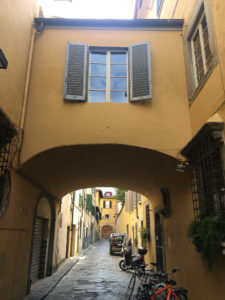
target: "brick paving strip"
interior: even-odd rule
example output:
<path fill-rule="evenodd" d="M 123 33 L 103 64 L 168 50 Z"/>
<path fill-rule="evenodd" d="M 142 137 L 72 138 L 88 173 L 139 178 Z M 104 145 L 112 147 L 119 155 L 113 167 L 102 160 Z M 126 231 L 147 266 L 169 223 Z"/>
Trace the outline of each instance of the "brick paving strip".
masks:
<path fill-rule="evenodd" d="M 49 277 L 39 280 L 32 285 L 31 287 L 30 294 L 23 299 L 25 300 L 42 300 L 46 298 L 49 294 L 57 285 L 68 272 L 72 269 L 75 264 L 79 261 L 80 257 L 73 257 L 71 258 L 66 260 L 59 268 L 55 273 Z M 84 254 L 90 249 L 88 248 L 87 250 L 82 253 Z"/>

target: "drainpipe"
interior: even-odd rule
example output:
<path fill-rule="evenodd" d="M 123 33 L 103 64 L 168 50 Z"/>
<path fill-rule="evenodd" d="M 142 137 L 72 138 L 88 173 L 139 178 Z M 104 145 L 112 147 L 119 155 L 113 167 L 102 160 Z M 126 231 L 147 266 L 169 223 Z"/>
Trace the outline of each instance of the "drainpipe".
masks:
<path fill-rule="evenodd" d="M 32 61 L 33 52 L 35 35 L 36 34 L 36 30 L 33 25 L 32 27 L 31 34 L 30 46 L 29 49 L 27 67 L 26 78 L 25 83 L 23 100 L 21 114 L 20 118 L 19 129 L 21 132 L 20 144 L 19 146 L 18 153 L 18 157 L 17 168 L 20 169 L 21 167 L 20 159 L 22 146 L 23 145 L 24 127 L 26 113 L 27 107 L 28 92 L 29 88 L 30 76 Z"/>
<path fill-rule="evenodd" d="M 26 115 L 27 101 L 28 91 L 29 87 L 30 75 L 32 61 L 34 42 L 36 30 L 34 27 L 32 27 L 31 38 L 29 51 L 28 58 L 27 71 L 25 84 L 23 101 L 21 114 L 20 123 L 20 129 L 22 130 L 24 129 L 25 113 Z"/>

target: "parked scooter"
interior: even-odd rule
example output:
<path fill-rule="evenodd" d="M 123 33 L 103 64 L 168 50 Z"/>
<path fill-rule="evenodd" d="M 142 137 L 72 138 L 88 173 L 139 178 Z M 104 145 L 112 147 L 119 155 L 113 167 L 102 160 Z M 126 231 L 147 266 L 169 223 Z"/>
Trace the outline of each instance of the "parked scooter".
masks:
<path fill-rule="evenodd" d="M 132 253 L 132 247 L 130 246 L 126 246 L 125 248 L 124 246 L 123 258 L 119 263 L 119 268 L 120 266 L 121 270 L 126 271 L 130 269 L 135 269 L 136 267 L 145 268 L 144 256 L 147 252 L 147 249 L 142 247 L 140 248 L 138 248 L 138 255 L 133 256 Z"/>

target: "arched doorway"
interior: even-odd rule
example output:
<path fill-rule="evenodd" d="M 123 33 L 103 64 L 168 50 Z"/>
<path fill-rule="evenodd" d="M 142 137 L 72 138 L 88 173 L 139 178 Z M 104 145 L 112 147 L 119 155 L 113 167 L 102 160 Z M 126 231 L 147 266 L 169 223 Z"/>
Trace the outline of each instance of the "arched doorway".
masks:
<path fill-rule="evenodd" d="M 54 236 L 55 214 L 55 209 L 54 200 L 47 195 L 41 194 L 37 200 L 34 213 L 33 226 L 32 244 L 31 251 L 31 257 L 29 279 L 30 283 L 33 283 L 39 279 L 52 274 L 52 267 L 53 245 Z"/>
<path fill-rule="evenodd" d="M 110 235 L 113 231 L 113 228 L 109 225 L 104 225 L 102 228 L 102 232 L 101 237 L 104 239 L 108 239 Z"/>

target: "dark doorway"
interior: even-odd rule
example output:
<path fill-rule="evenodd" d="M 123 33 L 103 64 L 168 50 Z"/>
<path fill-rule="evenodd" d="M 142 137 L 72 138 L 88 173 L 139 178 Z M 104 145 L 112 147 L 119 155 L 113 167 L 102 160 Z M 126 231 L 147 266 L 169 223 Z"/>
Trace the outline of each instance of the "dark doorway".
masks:
<path fill-rule="evenodd" d="M 156 261 L 158 265 L 157 267 L 157 271 L 160 271 L 165 272 L 164 255 L 164 248 L 163 231 L 162 218 L 160 214 L 161 213 L 155 213 L 155 232 L 156 250 Z"/>
<path fill-rule="evenodd" d="M 32 281 L 32 283 L 39 279 L 44 277 L 46 256 L 47 240 L 45 236 L 46 228 L 48 221 L 47 219 L 40 217 L 37 216 L 35 220 L 34 227 L 33 241 L 32 254 L 32 260 L 31 265 L 30 278 Z"/>
<path fill-rule="evenodd" d="M 69 245 L 70 231 L 70 226 L 67 226 L 67 234 L 66 249 L 66 258 L 70 257 L 69 256 Z"/>

